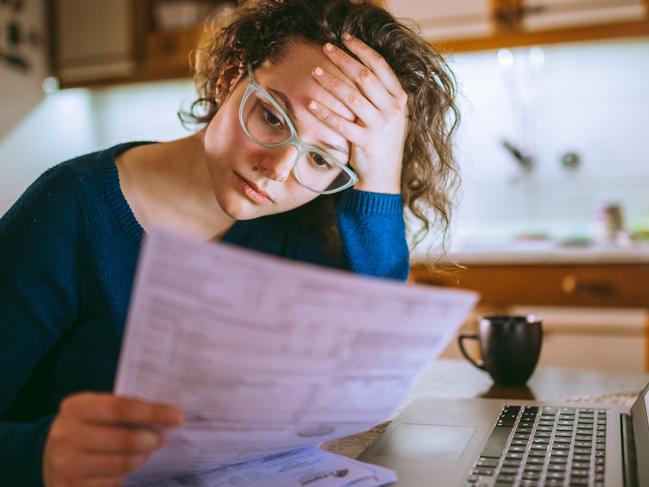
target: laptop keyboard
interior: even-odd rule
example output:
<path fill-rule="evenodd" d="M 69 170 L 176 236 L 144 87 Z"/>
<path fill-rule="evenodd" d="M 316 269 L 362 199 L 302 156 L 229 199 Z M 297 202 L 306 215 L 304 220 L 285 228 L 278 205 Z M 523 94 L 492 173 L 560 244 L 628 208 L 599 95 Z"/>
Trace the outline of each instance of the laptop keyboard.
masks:
<path fill-rule="evenodd" d="M 468 476 L 467 486 L 474 487 L 490 486 L 501 487 L 523 486 L 528 487 L 552 486 L 573 487 L 603 487 L 605 475 L 606 429 L 606 410 L 602 409 L 505 405 L 483 450 Z"/>

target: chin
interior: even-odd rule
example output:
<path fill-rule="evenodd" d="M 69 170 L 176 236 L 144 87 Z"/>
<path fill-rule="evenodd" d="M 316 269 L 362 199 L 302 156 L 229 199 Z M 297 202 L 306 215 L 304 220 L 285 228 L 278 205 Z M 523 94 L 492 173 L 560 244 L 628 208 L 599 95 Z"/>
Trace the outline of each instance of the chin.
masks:
<path fill-rule="evenodd" d="M 228 195 L 223 198 L 217 198 L 217 202 L 221 208 L 227 215 L 236 220 L 249 220 L 264 216 L 271 214 L 270 207 L 260 207 L 248 201 L 243 197 L 235 193 Z"/>

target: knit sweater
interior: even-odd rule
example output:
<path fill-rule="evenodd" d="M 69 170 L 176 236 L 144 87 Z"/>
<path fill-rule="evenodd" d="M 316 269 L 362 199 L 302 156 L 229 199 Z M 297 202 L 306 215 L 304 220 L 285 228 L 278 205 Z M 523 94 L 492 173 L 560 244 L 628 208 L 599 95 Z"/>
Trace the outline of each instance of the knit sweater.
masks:
<path fill-rule="evenodd" d="M 66 396 L 79 391 L 112 391 L 137 259 L 144 231 L 135 218 L 121 190 L 115 159 L 118 154 L 140 143 L 132 142 L 76 158 L 54 166 L 37 179 L 0 220 L 0 484 L 10 486 L 42 486 L 42 459 L 44 442 L 60 401 Z M 286 214 L 236 222 L 222 238 L 225 242 L 274 255 L 374 276 L 406 279 L 409 267 L 401 196 L 348 190 L 337 201 L 336 218 L 343 245 L 340 259 L 327 258 L 321 233 L 304 231 Z"/>

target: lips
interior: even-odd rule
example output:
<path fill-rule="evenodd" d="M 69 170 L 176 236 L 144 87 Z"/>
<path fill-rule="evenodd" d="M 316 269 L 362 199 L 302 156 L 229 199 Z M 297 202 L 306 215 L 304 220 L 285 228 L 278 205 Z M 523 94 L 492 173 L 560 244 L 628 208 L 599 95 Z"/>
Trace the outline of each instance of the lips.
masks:
<path fill-rule="evenodd" d="M 247 197 L 257 204 L 267 204 L 273 202 L 272 198 L 267 193 L 262 190 L 254 183 L 241 176 L 235 172 L 235 175 L 241 189 Z"/>

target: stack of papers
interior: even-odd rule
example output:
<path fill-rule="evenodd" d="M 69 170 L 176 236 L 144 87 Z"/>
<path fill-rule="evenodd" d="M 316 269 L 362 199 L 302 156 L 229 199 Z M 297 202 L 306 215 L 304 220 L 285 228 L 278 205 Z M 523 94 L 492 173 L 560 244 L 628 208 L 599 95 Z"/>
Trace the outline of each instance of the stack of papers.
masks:
<path fill-rule="evenodd" d="M 138 266 L 114 393 L 175 405 L 185 412 L 185 424 L 167 432 L 167 443 L 127 480 L 134 485 L 189 485 L 206 486 L 233 485 L 232 477 L 238 478 L 236 485 L 298 485 L 302 486 L 381 485 L 395 481 L 393 472 L 318 450 L 313 445 L 363 431 L 389 418 L 398 407 L 427 363 L 446 346 L 477 301 L 476 293 L 411 285 L 293 262 L 228 246 L 196 242 L 156 229 L 145 240 Z"/>
<path fill-rule="evenodd" d="M 220 468 L 207 472 L 180 476 L 159 482 L 134 484 L 140 487 L 223 487 L 227 486 L 250 487 L 341 487 L 345 486 L 362 487 L 381 486 L 396 482 L 396 476 L 393 471 L 381 467 L 360 462 L 324 451 L 312 446 L 303 449 L 281 453 L 239 464 Z"/>

